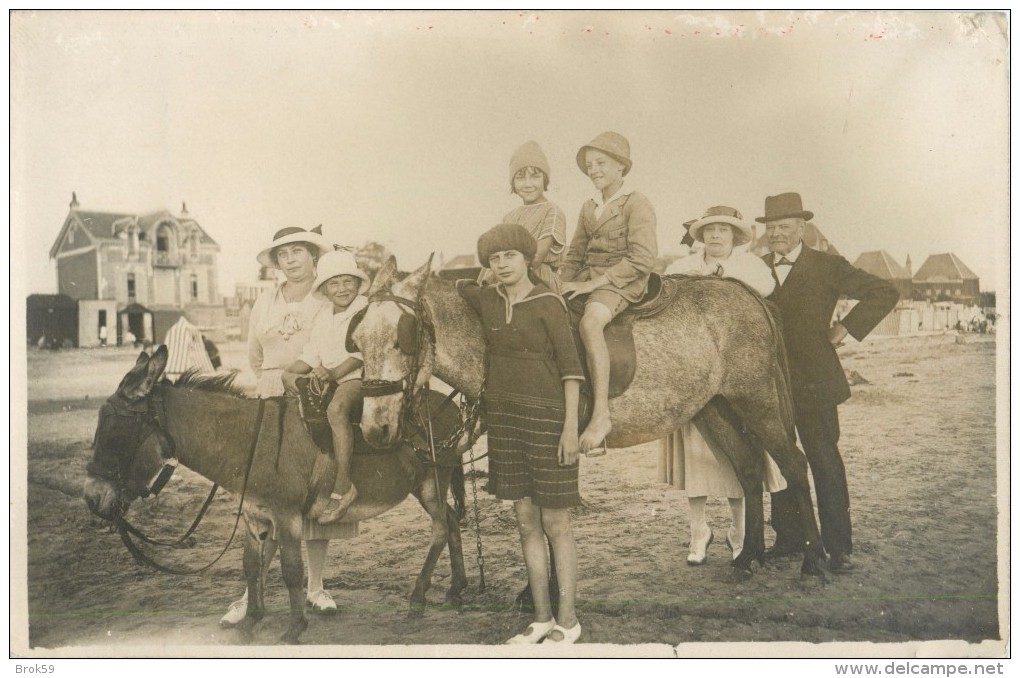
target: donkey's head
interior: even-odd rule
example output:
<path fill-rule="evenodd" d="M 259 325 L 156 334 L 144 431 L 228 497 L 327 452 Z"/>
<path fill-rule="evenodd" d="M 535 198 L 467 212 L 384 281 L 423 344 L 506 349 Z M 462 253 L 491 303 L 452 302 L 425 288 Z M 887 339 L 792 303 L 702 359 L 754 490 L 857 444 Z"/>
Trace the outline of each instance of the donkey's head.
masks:
<path fill-rule="evenodd" d="M 351 343 L 361 352 L 364 363 L 362 432 L 366 441 L 377 448 L 391 447 L 400 437 L 404 410 L 410 398 L 429 383 L 434 363 L 435 345 L 431 322 L 422 299 L 429 278 L 432 256 L 425 264 L 403 279 L 398 279 L 395 260 L 392 256 L 378 272 L 368 292 L 369 303 L 356 325 L 352 324 L 350 335 Z"/>
<path fill-rule="evenodd" d="M 151 357 L 142 351 L 133 368 L 125 375 L 116 391 L 100 409 L 94 444 L 94 456 L 87 466 L 87 477 L 84 490 L 84 498 L 91 511 L 104 519 L 110 520 L 120 517 L 134 498 L 149 495 L 151 483 L 163 466 L 163 449 L 168 440 L 154 419 L 151 397 L 155 385 L 162 375 L 167 363 L 167 348 L 161 345 Z"/>

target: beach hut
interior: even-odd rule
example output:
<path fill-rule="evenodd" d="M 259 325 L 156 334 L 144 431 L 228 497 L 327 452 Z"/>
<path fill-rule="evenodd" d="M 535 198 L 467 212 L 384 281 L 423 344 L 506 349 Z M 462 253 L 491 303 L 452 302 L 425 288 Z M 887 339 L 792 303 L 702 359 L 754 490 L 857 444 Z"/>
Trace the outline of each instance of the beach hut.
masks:
<path fill-rule="evenodd" d="M 36 294 L 27 296 L 26 305 L 27 315 L 26 319 L 28 344 L 48 348 L 58 348 L 65 345 L 78 346 L 78 303 L 66 294 Z"/>

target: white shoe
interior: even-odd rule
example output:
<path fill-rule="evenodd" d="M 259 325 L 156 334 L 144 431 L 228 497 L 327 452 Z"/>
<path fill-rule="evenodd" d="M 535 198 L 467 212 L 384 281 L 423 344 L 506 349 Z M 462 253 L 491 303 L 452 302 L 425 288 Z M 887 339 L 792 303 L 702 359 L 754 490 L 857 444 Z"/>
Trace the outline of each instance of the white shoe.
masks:
<path fill-rule="evenodd" d="M 693 539 L 691 541 L 691 548 L 687 560 L 687 564 L 691 566 L 699 566 L 703 564 L 707 561 L 707 550 L 714 539 L 714 534 L 709 530 L 707 538 L 702 544 Z"/>
<path fill-rule="evenodd" d="M 742 553 L 743 545 L 743 537 L 738 541 L 733 538 L 733 532 L 731 529 L 727 535 L 727 544 L 731 550 L 733 561 Z"/>
<path fill-rule="evenodd" d="M 248 602 L 247 589 L 245 595 L 241 598 L 231 603 L 225 615 L 221 618 L 220 625 L 224 627 L 232 627 L 243 621 L 246 616 Z"/>
<path fill-rule="evenodd" d="M 581 634 L 581 626 L 579 621 L 574 627 L 567 629 L 557 624 L 549 633 L 544 640 L 542 644 L 575 644 Z M 562 635 L 562 639 L 556 639 L 552 637 L 552 633 L 557 631 Z"/>
<path fill-rule="evenodd" d="M 556 627 L 556 619 L 551 619 L 546 622 L 532 622 L 522 633 L 515 636 L 508 640 L 505 644 L 537 644 L 547 637 L 550 632 Z"/>
<path fill-rule="evenodd" d="M 328 613 L 336 612 L 339 609 L 330 594 L 323 589 L 318 591 L 309 593 L 306 597 L 307 602 L 315 612 Z"/>

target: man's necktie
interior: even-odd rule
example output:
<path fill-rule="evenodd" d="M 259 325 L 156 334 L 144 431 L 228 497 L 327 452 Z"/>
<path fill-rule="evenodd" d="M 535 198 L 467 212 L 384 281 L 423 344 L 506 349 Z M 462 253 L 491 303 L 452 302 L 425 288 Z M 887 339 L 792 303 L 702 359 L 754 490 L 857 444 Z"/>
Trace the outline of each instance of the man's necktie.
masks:
<path fill-rule="evenodd" d="M 780 259 L 776 262 L 775 262 L 774 266 L 792 266 L 793 262 L 784 257 L 780 257 Z"/>

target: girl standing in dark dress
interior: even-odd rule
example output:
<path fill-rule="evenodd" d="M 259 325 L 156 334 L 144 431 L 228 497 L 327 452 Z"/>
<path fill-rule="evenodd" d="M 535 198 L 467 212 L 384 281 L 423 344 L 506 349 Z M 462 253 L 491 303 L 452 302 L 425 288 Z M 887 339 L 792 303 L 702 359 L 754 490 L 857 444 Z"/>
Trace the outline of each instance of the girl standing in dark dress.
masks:
<path fill-rule="evenodd" d="M 501 224 L 482 235 L 478 242 L 478 257 L 483 266 L 491 269 L 498 283 L 481 288 L 473 283 L 460 283 L 459 290 L 481 318 L 488 349 L 485 403 L 490 455 L 490 490 L 497 498 L 514 501 L 524 558 L 535 602 L 535 620 L 520 634 L 510 639 L 507 644 L 574 643 L 582 631 L 575 612 L 577 561 L 569 508 L 581 504 L 578 489 L 578 395 L 583 373 L 563 298 L 528 277 L 528 270 L 537 248 L 535 239 L 519 224 Z M 547 535 L 553 549 L 561 590 L 559 622 L 553 618 L 548 591 L 548 562 L 543 534 Z"/>

